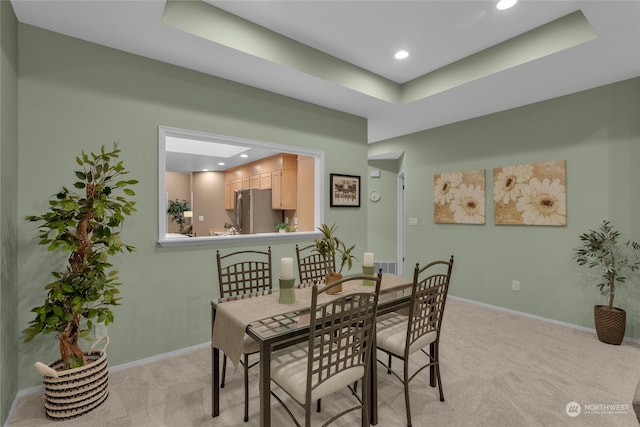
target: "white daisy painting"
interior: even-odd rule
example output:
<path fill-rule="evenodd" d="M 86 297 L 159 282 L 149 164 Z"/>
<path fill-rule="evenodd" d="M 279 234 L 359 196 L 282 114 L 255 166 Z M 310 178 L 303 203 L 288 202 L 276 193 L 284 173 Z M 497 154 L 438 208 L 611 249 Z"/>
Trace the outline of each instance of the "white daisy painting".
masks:
<path fill-rule="evenodd" d="M 566 226 L 566 164 L 564 160 L 555 161 L 527 164 L 497 168 L 493 169 L 494 187 L 494 224 L 544 225 L 555 226 Z"/>
<path fill-rule="evenodd" d="M 443 223 L 485 224 L 485 169 L 468 171 L 438 174 L 434 175 L 434 223 Z"/>

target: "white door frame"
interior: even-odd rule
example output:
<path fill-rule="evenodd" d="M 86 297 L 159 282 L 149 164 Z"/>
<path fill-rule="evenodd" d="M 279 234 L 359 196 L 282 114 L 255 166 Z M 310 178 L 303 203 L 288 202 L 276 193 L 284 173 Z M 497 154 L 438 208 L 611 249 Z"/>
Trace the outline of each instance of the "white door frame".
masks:
<path fill-rule="evenodd" d="M 403 170 L 398 173 L 397 182 L 397 253 L 396 274 L 402 277 L 404 270 L 405 239 L 405 233 L 406 229 L 405 222 L 405 173 Z"/>

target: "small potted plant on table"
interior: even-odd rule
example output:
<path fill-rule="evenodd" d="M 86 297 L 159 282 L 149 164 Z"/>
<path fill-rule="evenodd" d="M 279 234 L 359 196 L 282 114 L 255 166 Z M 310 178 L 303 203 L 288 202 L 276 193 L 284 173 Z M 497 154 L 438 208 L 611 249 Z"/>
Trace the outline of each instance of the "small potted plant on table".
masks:
<path fill-rule="evenodd" d="M 613 306 L 616 288 L 617 284 L 626 282 L 626 273 L 636 271 L 640 266 L 638 255 L 640 244 L 629 240 L 625 243 L 619 242 L 621 234 L 610 222 L 605 220 L 600 226 L 598 230 L 590 230 L 579 237 L 583 245 L 575 249 L 574 257 L 579 265 L 585 265 L 590 268 L 595 268 L 601 272 L 600 281 L 596 285 L 604 296 L 608 296 L 608 305 L 595 305 L 594 310 L 594 316 L 597 335 L 600 341 L 610 344 L 619 345 L 623 340 L 626 327 L 626 313 L 623 309 Z"/>
<path fill-rule="evenodd" d="M 327 284 L 342 278 L 342 271 L 346 265 L 349 271 L 353 265 L 353 261 L 358 259 L 352 253 L 356 245 L 347 247 L 345 243 L 334 234 L 337 228 L 335 224 L 331 226 L 323 224 L 317 228 L 322 234 L 322 237 L 316 240 L 314 250 L 322 256 L 326 266 L 327 272 L 325 281 Z M 331 291 L 338 294 L 342 290 L 339 285 Z M 332 270 L 332 265 L 339 265 L 337 271 Z M 338 260 L 335 259 L 337 254 Z"/>

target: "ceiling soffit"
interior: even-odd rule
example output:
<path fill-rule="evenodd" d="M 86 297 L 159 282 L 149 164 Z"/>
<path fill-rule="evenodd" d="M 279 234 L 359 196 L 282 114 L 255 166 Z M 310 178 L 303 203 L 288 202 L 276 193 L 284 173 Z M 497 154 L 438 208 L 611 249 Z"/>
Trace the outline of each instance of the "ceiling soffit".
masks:
<path fill-rule="evenodd" d="M 321 79 L 392 104 L 408 104 L 503 71 L 582 44 L 594 39 L 598 36 L 581 11 L 574 12 L 436 70 L 423 75 L 403 84 L 399 84 L 378 75 L 239 17 L 205 2 L 168 0 L 162 16 L 163 23 L 179 30 L 216 43 Z"/>

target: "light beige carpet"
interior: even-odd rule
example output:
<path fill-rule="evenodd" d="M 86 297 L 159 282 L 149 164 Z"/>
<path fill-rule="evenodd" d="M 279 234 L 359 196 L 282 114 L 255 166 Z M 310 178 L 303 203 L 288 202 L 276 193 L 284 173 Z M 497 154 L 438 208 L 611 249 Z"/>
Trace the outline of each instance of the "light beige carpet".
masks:
<path fill-rule="evenodd" d="M 634 427 L 638 425 L 631 403 L 636 385 L 640 379 L 640 345 L 625 342 L 619 347 L 598 342 L 594 334 L 450 298 L 445 313 L 441 343 L 441 360 L 445 402 L 439 402 L 437 389 L 428 387 L 426 373 L 411 382 L 413 426 L 510 426 L 613 426 Z M 50 421 L 45 416 L 43 391 L 23 396 L 16 403 L 6 427 L 79 426 L 185 427 L 190 426 L 258 426 L 257 368 L 251 369 L 250 422 L 242 423 L 243 391 L 241 370 L 227 373 L 227 387 L 221 391 L 221 417 L 211 418 L 210 349 L 204 348 L 181 355 L 110 373 L 110 395 L 105 403 L 91 413 L 70 421 Z M 406 426 L 402 386 L 379 365 L 379 427 Z M 343 407 L 350 397 L 346 392 L 338 396 L 323 399 L 323 412 L 313 416 L 315 423 L 329 418 L 336 407 Z M 273 398 L 272 425 L 276 427 L 293 425 Z M 358 412 L 349 415 L 333 425 L 349 427 L 360 424 Z M 571 416 L 567 414 L 567 405 L 573 408 Z M 394 367 L 401 368 L 401 363 L 396 360 Z"/>

